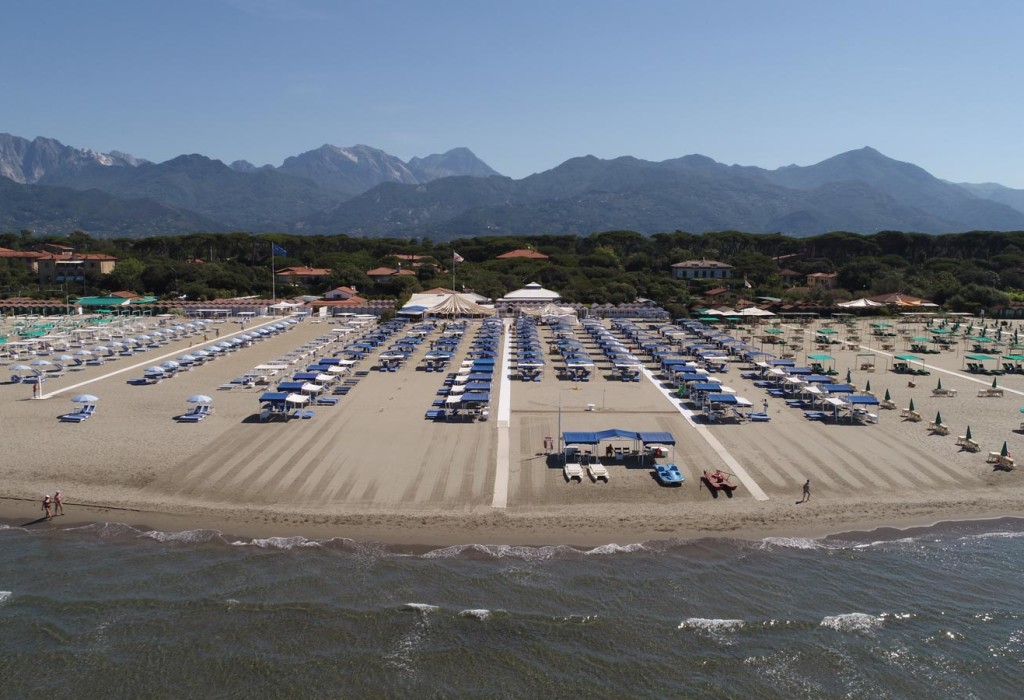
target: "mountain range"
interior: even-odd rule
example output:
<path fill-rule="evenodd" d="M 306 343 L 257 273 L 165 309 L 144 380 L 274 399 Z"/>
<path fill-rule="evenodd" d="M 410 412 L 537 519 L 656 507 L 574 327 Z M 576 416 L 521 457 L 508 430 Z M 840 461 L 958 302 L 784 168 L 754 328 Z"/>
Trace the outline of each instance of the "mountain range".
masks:
<path fill-rule="evenodd" d="M 72 147 L 48 138 L 25 139 L 0 133 L 0 229 L 30 229 L 43 233 L 64 233 L 77 228 L 98 236 L 139 236 L 200 231 L 274 231 L 375 236 L 426 236 L 438 239 L 487 234 L 584 234 L 622 228 L 641 232 L 735 230 L 803 236 L 838 230 L 865 233 L 893 230 L 940 233 L 976 230 L 1024 230 L 1024 192 L 994 184 L 953 183 L 938 179 L 916 165 L 891 159 L 869 147 L 850 151 L 809 166 L 790 166 L 774 169 L 722 164 L 700 154 L 656 162 L 627 157 L 605 160 L 590 156 L 573 158 L 549 170 L 517 180 L 501 176 L 465 147 L 406 161 L 363 144 L 345 148 L 328 145 L 285 159 L 281 166 L 256 166 L 246 161 L 225 163 L 194 153 L 157 164 L 119 152 L 104 153 Z"/>

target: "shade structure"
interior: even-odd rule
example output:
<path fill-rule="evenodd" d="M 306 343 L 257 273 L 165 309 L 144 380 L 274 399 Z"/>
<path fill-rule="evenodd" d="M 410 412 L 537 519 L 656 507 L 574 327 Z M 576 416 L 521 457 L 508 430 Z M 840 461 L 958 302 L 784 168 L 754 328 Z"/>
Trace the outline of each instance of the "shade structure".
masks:
<path fill-rule="evenodd" d="M 1008 457 L 1009 455 L 1008 446 L 1006 441 L 1005 440 L 1001 448 L 1000 455 L 1003 457 Z"/>
<path fill-rule="evenodd" d="M 96 396 L 91 394 L 80 394 L 72 397 L 71 401 L 77 403 L 93 403 L 98 401 L 100 399 Z"/>
<path fill-rule="evenodd" d="M 212 403 L 213 399 L 207 395 L 198 394 L 190 396 L 185 400 L 189 403 Z"/>
<path fill-rule="evenodd" d="M 934 421 L 935 425 L 941 425 L 942 423 L 941 413 L 937 411 Z"/>
<path fill-rule="evenodd" d="M 916 411 L 913 399 L 911 398 L 910 402 L 908 407 L 910 411 Z"/>
<path fill-rule="evenodd" d="M 970 426 L 967 426 L 966 432 L 965 435 L 966 440 L 972 440 L 973 438 L 972 432 Z"/>

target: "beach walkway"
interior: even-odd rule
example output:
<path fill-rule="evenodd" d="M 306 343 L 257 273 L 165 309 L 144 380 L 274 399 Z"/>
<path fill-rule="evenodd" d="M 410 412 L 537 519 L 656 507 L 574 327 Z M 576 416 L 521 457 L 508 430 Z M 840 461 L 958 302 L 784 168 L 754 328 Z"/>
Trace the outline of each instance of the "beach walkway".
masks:
<path fill-rule="evenodd" d="M 508 500 L 510 451 L 511 397 L 512 386 L 511 377 L 511 319 L 504 319 L 503 324 L 503 341 L 499 396 L 497 414 L 497 437 L 496 468 L 492 508 L 506 508 Z"/>
<path fill-rule="evenodd" d="M 770 498 L 755 481 L 746 469 L 730 454 L 716 437 L 710 432 L 706 426 L 698 424 L 693 420 L 693 412 L 683 407 L 679 401 L 672 396 L 672 391 L 662 386 L 649 368 L 644 367 L 642 371 L 644 375 L 673 406 L 721 459 L 746 488 L 754 499 L 760 501 L 766 501 Z"/>

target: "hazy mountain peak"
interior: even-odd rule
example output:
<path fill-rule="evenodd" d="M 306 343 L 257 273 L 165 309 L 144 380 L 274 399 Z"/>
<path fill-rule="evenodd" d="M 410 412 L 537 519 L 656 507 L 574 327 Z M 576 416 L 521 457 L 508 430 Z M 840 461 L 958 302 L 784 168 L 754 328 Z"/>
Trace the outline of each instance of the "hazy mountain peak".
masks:
<path fill-rule="evenodd" d="M 409 167 L 422 182 L 442 177 L 457 176 L 487 177 L 501 175 L 477 157 L 468 147 L 456 147 L 442 154 L 432 154 L 423 158 L 415 157 L 408 162 Z"/>

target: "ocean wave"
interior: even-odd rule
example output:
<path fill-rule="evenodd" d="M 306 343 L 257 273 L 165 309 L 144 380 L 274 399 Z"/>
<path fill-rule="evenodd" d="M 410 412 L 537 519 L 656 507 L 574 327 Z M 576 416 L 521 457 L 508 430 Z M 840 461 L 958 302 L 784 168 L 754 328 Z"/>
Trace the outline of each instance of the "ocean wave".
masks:
<path fill-rule="evenodd" d="M 13 594 L 11 591 L 0 591 L 0 606 L 4 605 L 11 598 Z"/>
<path fill-rule="evenodd" d="M 855 612 L 823 617 L 820 626 L 843 632 L 852 632 L 864 634 L 871 633 L 882 627 L 886 618 L 882 616 L 875 616 L 864 613 Z"/>
<path fill-rule="evenodd" d="M 441 610 L 439 606 L 422 603 L 406 603 L 401 606 L 400 610 L 407 612 L 414 612 L 425 615 Z"/>
<path fill-rule="evenodd" d="M 458 613 L 460 617 L 473 618 L 482 621 L 491 617 L 492 613 L 490 610 L 484 609 L 467 609 L 461 611 Z"/>
<path fill-rule="evenodd" d="M 809 550 L 830 549 L 822 540 L 810 538 L 786 537 L 768 537 L 761 540 L 761 549 L 781 548 Z"/>
<path fill-rule="evenodd" d="M 689 618 L 680 622 L 677 629 L 692 630 L 715 633 L 730 632 L 736 631 L 744 628 L 747 624 L 744 620 L 736 619 L 694 618 Z"/>
<path fill-rule="evenodd" d="M 168 532 L 155 530 L 145 531 L 140 531 L 138 535 L 139 537 L 152 539 L 158 542 L 165 543 L 169 542 L 186 544 L 203 543 L 220 540 L 223 541 L 223 536 L 221 532 L 217 530 L 198 529 L 175 532 Z"/>
<path fill-rule="evenodd" d="M 314 547 L 318 548 L 323 546 L 323 541 L 317 540 L 313 540 L 300 536 L 280 537 L 256 538 L 248 540 L 239 540 L 231 541 L 229 544 L 233 546 L 250 546 L 267 549 L 291 550 L 296 548 L 307 547 Z"/>

